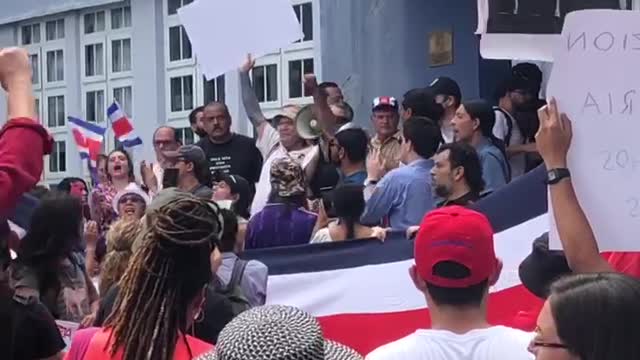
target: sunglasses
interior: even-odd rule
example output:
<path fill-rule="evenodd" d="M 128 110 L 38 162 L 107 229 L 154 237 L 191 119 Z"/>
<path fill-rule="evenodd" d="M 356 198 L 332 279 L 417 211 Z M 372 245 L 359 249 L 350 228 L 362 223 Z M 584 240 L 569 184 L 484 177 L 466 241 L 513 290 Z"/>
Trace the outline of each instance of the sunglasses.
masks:
<path fill-rule="evenodd" d="M 134 195 L 123 195 L 119 200 L 119 204 L 123 204 L 129 202 L 129 201 L 135 203 L 143 203 L 144 201 L 140 196 Z"/>

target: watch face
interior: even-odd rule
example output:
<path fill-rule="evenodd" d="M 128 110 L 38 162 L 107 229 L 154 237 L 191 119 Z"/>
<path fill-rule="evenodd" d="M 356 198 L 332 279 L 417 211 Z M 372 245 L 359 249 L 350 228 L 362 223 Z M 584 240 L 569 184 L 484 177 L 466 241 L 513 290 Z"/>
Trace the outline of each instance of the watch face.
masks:
<path fill-rule="evenodd" d="M 555 181 L 558 177 L 558 175 L 556 171 L 550 171 L 548 174 L 548 179 L 550 182 Z"/>

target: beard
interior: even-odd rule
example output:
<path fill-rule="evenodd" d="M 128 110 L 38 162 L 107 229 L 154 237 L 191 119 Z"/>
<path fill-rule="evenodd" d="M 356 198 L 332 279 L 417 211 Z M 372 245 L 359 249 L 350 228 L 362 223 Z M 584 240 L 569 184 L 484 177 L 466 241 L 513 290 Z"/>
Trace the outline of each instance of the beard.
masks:
<path fill-rule="evenodd" d="M 203 138 L 207 136 L 207 134 L 205 130 L 199 127 L 195 129 L 195 132 L 198 137 Z"/>
<path fill-rule="evenodd" d="M 449 186 L 442 184 L 436 184 L 434 188 L 433 189 L 434 194 L 438 197 L 445 199 L 449 197 L 451 194 L 451 189 Z"/>

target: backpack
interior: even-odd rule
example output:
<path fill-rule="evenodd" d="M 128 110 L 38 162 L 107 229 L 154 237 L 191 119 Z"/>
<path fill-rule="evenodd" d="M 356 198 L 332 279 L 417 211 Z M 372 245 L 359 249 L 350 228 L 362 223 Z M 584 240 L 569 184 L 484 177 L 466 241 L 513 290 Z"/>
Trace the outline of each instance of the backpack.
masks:
<path fill-rule="evenodd" d="M 244 294 L 240 286 L 241 281 L 248 261 L 240 259 L 237 259 L 233 266 L 233 268 L 229 282 L 226 286 L 223 286 L 219 280 L 220 284 L 217 288 L 217 293 L 218 293 L 226 297 L 230 302 L 232 306 L 234 316 L 239 314 L 251 308 L 251 306 Z"/>
<path fill-rule="evenodd" d="M 513 123 L 515 120 L 511 115 L 501 108 L 497 106 L 493 106 L 493 110 L 501 113 L 506 117 L 507 121 L 507 133 L 504 138 L 503 140 L 505 145 L 505 147 L 509 147 L 511 145 L 510 143 L 512 135 L 513 129 Z"/>

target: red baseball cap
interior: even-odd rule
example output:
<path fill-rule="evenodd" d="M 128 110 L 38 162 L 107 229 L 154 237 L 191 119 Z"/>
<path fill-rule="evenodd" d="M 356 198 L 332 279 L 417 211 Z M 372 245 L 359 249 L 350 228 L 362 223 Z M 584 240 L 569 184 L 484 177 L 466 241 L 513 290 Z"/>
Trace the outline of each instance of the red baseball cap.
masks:
<path fill-rule="evenodd" d="M 450 206 L 435 210 L 426 215 L 421 224 L 414 246 L 414 256 L 418 275 L 428 283 L 445 288 L 464 288 L 479 284 L 493 275 L 497 268 L 498 262 L 495 255 L 493 239 L 494 232 L 487 218 L 482 214 L 460 206 Z M 470 275 L 464 278 L 448 278 L 440 276 L 434 274 L 434 268 L 437 264 L 445 261 L 457 263 L 469 269 Z"/>
<path fill-rule="evenodd" d="M 397 100 L 393 97 L 387 96 L 380 96 L 373 99 L 372 110 L 374 111 L 379 108 L 383 107 L 392 108 L 396 110 L 398 109 L 398 104 Z"/>

